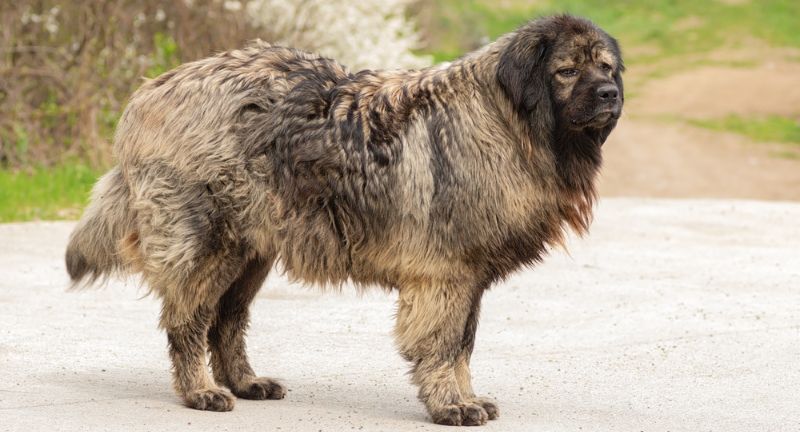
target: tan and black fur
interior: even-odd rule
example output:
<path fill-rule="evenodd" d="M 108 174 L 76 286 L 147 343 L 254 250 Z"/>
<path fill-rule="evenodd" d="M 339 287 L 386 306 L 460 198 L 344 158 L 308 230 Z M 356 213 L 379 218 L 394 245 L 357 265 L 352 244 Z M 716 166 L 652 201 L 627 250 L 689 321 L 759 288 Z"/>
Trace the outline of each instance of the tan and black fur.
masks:
<path fill-rule="evenodd" d="M 97 182 L 90 205 L 71 238 L 65 261 L 75 284 L 117 273 L 138 273 L 163 303 L 161 323 L 168 336 L 176 389 L 190 408 L 223 411 L 233 409 L 234 398 L 283 399 L 286 390 L 273 379 L 257 377 L 248 362 L 244 340 L 249 305 L 275 262 L 295 279 L 326 286 L 352 281 L 360 286 L 375 285 L 399 290 L 396 336 L 399 353 L 413 365 L 412 380 L 435 423 L 476 426 L 499 416 L 496 404 L 472 391 L 469 366 L 482 294 L 491 284 L 519 268 L 539 262 L 549 247 L 563 242 L 565 229 L 586 232 L 595 195 L 594 180 L 601 163 L 601 146 L 614 127 L 622 106 L 622 62 L 616 41 L 587 20 L 558 15 L 534 21 L 450 65 L 415 71 L 349 71 L 335 61 L 300 51 L 260 43 L 181 66 L 145 83 L 132 97 L 120 121 L 114 142 L 119 164 Z M 206 372 L 207 350 L 214 376 Z"/>

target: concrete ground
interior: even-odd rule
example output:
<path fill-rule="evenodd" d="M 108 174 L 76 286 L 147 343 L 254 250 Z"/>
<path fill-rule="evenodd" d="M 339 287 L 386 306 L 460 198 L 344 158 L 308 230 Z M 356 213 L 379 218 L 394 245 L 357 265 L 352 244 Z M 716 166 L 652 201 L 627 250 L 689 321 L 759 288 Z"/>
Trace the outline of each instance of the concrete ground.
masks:
<path fill-rule="evenodd" d="M 473 365 L 476 388 L 499 402 L 502 416 L 484 427 L 489 431 L 783 431 L 800 429 L 800 204 L 735 201 L 691 201 L 603 199 L 590 237 L 571 240 L 570 255 L 557 251 L 539 268 L 522 272 L 490 291 L 485 298 Z M 377 290 L 360 296 L 352 292 L 327 293 L 289 284 L 280 276 L 271 277 L 255 304 L 249 340 L 251 358 L 258 372 L 280 378 L 290 389 L 286 400 L 261 402 L 239 400 L 233 413 L 208 413 L 183 408 L 171 389 L 165 336 L 156 328 L 159 304 L 134 283 L 114 283 L 101 290 L 65 293 L 66 279 L 62 257 L 71 223 L 0 224 L 0 401 L 0 430 L 95 431 L 205 430 L 324 431 L 371 430 L 449 430 L 429 422 L 390 339 L 394 297 Z"/>

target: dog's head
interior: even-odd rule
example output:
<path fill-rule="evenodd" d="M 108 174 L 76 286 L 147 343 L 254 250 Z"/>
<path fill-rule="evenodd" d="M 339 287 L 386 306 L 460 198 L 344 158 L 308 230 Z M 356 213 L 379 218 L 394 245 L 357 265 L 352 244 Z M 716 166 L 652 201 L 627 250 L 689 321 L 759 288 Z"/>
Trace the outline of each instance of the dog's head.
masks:
<path fill-rule="evenodd" d="M 506 95 L 519 113 L 530 122 L 533 130 L 553 131 L 556 126 L 574 131 L 584 131 L 598 138 L 600 145 L 605 140 L 620 116 L 624 99 L 622 77 L 624 67 L 617 41 L 588 20 L 569 16 L 555 16 L 530 22 L 513 34 L 500 54 L 497 69 L 497 78 Z"/>

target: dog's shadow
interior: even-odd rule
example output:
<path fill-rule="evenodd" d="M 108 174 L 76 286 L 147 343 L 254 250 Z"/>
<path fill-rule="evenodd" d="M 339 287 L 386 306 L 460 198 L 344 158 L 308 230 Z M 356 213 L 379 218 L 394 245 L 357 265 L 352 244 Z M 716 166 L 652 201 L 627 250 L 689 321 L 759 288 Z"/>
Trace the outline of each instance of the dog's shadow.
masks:
<path fill-rule="evenodd" d="M 288 387 L 287 399 L 290 403 L 294 403 L 308 407 L 315 407 L 319 409 L 346 412 L 354 416 L 362 415 L 374 418 L 382 418 L 408 422 L 412 421 L 426 423 L 430 422 L 426 414 L 424 405 L 416 399 L 416 390 L 410 383 L 402 385 L 388 384 L 378 384 L 360 381 L 351 374 L 343 374 L 336 377 L 308 377 L 292 379 L 288 377 L 283 381 Z"/>
<path fill-rule="evenodd" d="M 411 385 L 403 386 L 389 385 L 377 387 L 368 383 L 359 384 L 344 374 L 339 383 L 333 383 L 333 377 L 282 377 L 281 381 L 288 387 L 288 393 L 284 401 L 255 401 L 238 399 L 235 411 L 254 411 L 271 410 L 291 407 L 306 412 L 311 409 L 327 412 L 345 412 L 349 415 L 399 421 L 428 423 L 424 406 L 415 399 L 415 389 Z M 96 369 L 41 377 L 53 385 L 64 388 L 64 394 L 71 395 L 62 402 L 47 403 L 51 405 L 129 400 L 143 401 L 151 407 L 162 407 L 169 410 L 186 409 L 177 395 L 173 392 L 169 372 L 161 369 L 139 369 L 133 370 L 113 369 Z"/>
<path fill-rule="evenodd" d="M 165 370 L 143 369 L 139 368 L 134 371 L 119 369 L 95 369 L 61 373 L 53 373 L 40 377 L 52 385 L 65 388 L 63 394 L 70 395 L 69 399 L 74 403 L 82 400 L 89 401 L 108 401 L 128 399 L 140 399 L 151 400 L 155 403 L 174 404 L 180 404 L 180 400 L 173 393 L 169 375 Z"/>

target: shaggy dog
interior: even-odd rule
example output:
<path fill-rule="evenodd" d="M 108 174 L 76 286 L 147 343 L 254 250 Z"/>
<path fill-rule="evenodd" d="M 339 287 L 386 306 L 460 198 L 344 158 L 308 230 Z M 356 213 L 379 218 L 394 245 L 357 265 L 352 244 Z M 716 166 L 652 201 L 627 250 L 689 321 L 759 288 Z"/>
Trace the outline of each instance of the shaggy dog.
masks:
<path fill-rule="evenodd" d="M 412 379 L 434 423 L 477 426 L 499 416 L 496 403 L 473 392 L 469 367 L 483 291 L 511 272 L 539 261 L 551 246 L 563 242 L 566 229 L 585 234 L 590 222 L 602 145 L 621 115 L 623 64 L 616 40 L 588 21 L 567 15 L 539 19 L 448 65 L 421 70 L 351 72 L 337 62 L 309 53 L 260 43 L 181 66 L 145 83 L 132 97 L 116 129 L 115 148 L 119 162 L 94 188 L 92 201 L 71 237 L 65 259 L 74 285 L 115 274 L 138 273 L 163 303 L 160 325 L 167 333 L 176 391 L 192 409 L 223 411 L 232 410 L 235 398 L 281 399 L 286 391 L 276 380 L 255 375 L 244 350 L 249 307 L 274 263 L 279 262 L 291 278 L 325 286 L 352 282 L 360 286 L 375 285 L 399 291 L 395 336 L 400 354 L 412 364 Z M 207 349 L 214 378 L 206 370 Z"/>

